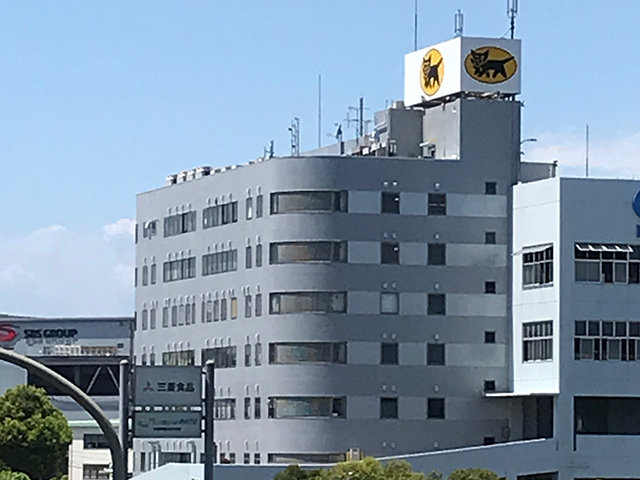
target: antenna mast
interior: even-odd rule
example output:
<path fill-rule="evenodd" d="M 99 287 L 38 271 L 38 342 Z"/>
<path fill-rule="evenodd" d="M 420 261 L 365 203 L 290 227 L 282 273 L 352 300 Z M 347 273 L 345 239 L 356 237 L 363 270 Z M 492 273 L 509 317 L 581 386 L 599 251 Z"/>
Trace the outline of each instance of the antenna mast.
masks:
<path fill-rule="evenodd" d="M 586 140 L 585 148 L 586 146 L 585 155 L 585 159 L 586 177 L 589 177 L 589 126 L 587 123 L 586 127 L 586 131 L 585 142 Z"/>
<path fill-rule="evenodd" d="M 318 148 L 322 148 L 322 75 L 321 72 L 318 76 Z"/>
<path fill-rule="evenodd" d="M 458 37 L 463 35 L 464 20 L 464 16 L 461 10 L 459 8 L 454 16 L 454 37 Z"/>
<path fill-rule="evenodd" d="M 415 52 L 418 48 L 418 0 L 415 0 L 414 5 L 414 50 Z"/>
<path fill-rule="evenodd" d="M 300 136 L 299 138 L 300 130 L 300 122 L 298 117 L 294 117 L 291 123 L 291 125 L 288 129 L 291 134 L 291 156 L 299 156 L 300 152 Z"/>
<path fill-rule="evenodd" d="M 515 20 L 518 14 L 518 0 L 507 0 L 507 15 L 510 20 L 510 38 L 514 40 L 515 32 Z"/>

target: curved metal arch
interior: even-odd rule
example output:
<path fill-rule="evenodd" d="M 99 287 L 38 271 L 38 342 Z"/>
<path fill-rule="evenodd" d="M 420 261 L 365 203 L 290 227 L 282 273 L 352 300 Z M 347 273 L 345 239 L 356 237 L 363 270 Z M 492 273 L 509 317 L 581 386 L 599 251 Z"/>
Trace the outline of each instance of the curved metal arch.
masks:
<path fill-rule="evenodd" d="M 85 409 L 98 424 L 105 436 L 111 453 L 113 470 L 113 480 L 127 480 L 127 473 L 121 446 L 118 436 L 111 423 L 100 408 L 91 398 L 75 385 L 57 373 L 38 362 L 28 357 L 16 353 L 0 347 L 0 359 L 23 368 L 66 393 L 76 401 L 79 405 Z"/>

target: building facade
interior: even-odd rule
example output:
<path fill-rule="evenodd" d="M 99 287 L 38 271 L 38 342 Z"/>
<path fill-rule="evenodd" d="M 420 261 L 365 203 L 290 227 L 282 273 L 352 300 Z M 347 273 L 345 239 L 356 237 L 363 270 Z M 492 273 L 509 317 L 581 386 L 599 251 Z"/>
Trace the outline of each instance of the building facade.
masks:
<path fill-rule="evenodd" d="M 133 325 L 133 317 L 111 318 L 34 318 L 5 315 L 0 317 L 0 346 L 37 360 L 72 382 L 91 396 L 116 427 L 119 423 L 119 365 L 122 360 L 131 360 Z M 29 384 L 44 388 L 50 396 L 53 404 L 63 412 L 73 432 L 73 441 L 70 447 L 68 476 L 70 480 L 109 478 L 107 470 L 111 462 L 110 453 L 100 429 L 95 421 L 72 399 L 40 379 L 13 365 L 0 361 L 0 394 L 16 385 Z"/>
<path fill-rule="evenodd" d="M 512 186 L 519 183 L 553 176 L 554 166 L 520 162 L 520 102 L 515 99 L 518 86 L 511 93 L 463 91 L 416 106 L 398 102 L 377 115 L 374 135 L 293 157 L 277 157 L 215 170 L 205 167 L 167 177 L 165 187 L 138 195 L 137 206 L 135 355 L 138 364 L 201 365 L 208 359 L 216 360 L 216 443 L 219 462 L 248 463 L 333 462 L 355 448 L 375 457 L 488 444 L 522 438 L 522 428 L 513 428 L 509 412 L 484 394 L 511 390 L 511 330 Z M 136 441 L 137 472 L 160 466 L 164 455 L 178 455 L 186 461 L 197 461 L 203 445 L 197 440 Z M 519 53 L 519 42 L 482 39 L 456 39 L 442 51 L 494 41 Z"/>

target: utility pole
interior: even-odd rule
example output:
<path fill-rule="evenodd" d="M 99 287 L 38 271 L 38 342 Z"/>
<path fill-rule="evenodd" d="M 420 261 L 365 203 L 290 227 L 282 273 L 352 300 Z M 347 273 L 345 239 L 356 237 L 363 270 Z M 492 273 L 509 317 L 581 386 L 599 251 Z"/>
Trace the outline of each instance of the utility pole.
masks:
<path fill-rule="evenodd" d="M 122 451 L 122 458 L 128 476 L 128 462 L 129 440 L 129 419 L 130 415 L 129 394 L 130 363 L 126 360 L 121 360 L 119 368 L 120 377 L 119 380 L 119 415 L 120 419 L 119 430 L 119 434 Z"/>

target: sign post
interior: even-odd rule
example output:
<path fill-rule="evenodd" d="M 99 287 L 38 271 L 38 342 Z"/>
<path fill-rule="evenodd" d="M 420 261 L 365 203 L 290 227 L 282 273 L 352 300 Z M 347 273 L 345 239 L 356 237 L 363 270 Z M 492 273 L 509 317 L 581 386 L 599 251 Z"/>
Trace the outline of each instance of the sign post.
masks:
<path fill-rule="evenodd" d="M 214 362 L 210 360 L 206 362 L 205 371 L 206 371 L 205 394 L 205 427 L 204 452 L 205 456 L 204 473 L 204 480 L 213 480 L 214 458 L 215 453 L 214 432 L 214 396 L 215 374 Z"/>

